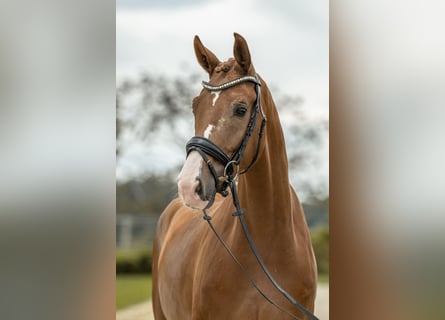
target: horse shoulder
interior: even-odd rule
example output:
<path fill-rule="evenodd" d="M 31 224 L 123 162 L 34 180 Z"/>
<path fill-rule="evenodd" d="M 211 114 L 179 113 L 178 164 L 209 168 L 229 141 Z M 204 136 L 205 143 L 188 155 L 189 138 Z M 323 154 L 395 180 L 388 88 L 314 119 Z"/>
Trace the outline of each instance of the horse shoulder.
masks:
<path fill-rule="evenodd" d="M 172 220 L 180 205 L 179 199 L 174 199 L 164 210 L 158 220 L 157 226 L 155 234 L 153 246 L 152 265 L 152 299 L 153 311 L 156 319 L 164 320 L 166 318 L 161 302 L 160 290 L 159 285 L 159 259 L 163 248 L 165 244 L 165 237 L 167 233 Z"/>
<path fill-rule="evenodd" d="M 168 230 L 172 220 L 175 216 L 179 209 L 183 206 L 179 198 L 173 199 L 170 203 L 164 210 L 160 216 L 158 220 L 156 231 L 156 238 L 159 244 L 161 244 L 164 237 Z"/>
<path fill-rule="evenodd" d="M 174 255 L 178 254 L 181 258 L 181 252 L 184 253 L 183 250 L 187 250 L 187 246 L 193 245 L 194 239 L 192 230 L 196 228 L 196 223 L 198 216 L 194 210 L 184 206 L 183 202 L 178 198 L 176 198 L 168 205 L 159 218 L 156 233 L 155 240 L 161 260 L 167 249 L 170 254 Z"/>
<path fill-rule="evenodd" d="M 161 215 L 158 223 L 154 245 L 153 255 L 153 272 L 157 271 L 153 275 L 153 286 L 156 278 L 156 294 L 158 309 L 162 309 L 162 314 L 167 319 L 188 319 L 191 313 L 193 281 L 189 281 L 193 271 L 193 263 L 196 252 L 196 244 L 197 240 L 193 237 L 195 227 L 197 216 L 193 210 L 184 206 L 180 199 L 174 199 L 167 207 Z M 159 287 L 159 283 L 164 284 Z"/>

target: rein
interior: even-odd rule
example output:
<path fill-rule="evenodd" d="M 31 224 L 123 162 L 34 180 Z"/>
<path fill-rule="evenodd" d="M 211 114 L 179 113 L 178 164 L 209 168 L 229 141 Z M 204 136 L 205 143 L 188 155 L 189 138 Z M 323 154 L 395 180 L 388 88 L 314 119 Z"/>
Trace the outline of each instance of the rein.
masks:
<path fill-rule="evenodd" d="M 216 192 L 220 193 L 224 196 L 228 196 L 227 188 L 230 188 L 234 204 L 236 211 L 231 215 L 239 218 L 243 231 L 251 249 L 264 273 L 276 289 L 293 305 L 305 315 L 313 320 L 319 320 L 318 318 L 299 303 L 277 283 L 268 270 L 263 261 L 254 243 L 248 230 L 243 216 L 246 212 L 246 209 L 241 209 L 237 191 L 236 182 L 239 175 L 247 172 L 255 163 L 258 156 L 265 127 L 267 120 L 262 110 L 260 103 L 260 82 L 257 76 L 244 76 L 220 85 L 214 86 L 207 82 L 203 81 L 201 86 L 210 91 L 218 91 L 230 88 L 244 82 L 253 82 L 255 85 L 256 99 L 254 109 L 250 118 L 245 135 L 238 148 L 230 157 L 219 147 L 207 138 L 195 136 L 190 139 L 186 146 L 187 155 L 193 150 L 198 152 L 206 163 L 215 181 Z M 211 221 L 212 217 L 207 214 L 206 209 L 210 207 L 213 203 L 215 194 L 203 210 L 203 218 L 209 225 L 214 234 L 234 261 L 238 266 L 255 289 L 271 304 L 294 319 L 301 320 L 299 318 L 282 307 L 278 305 L 261 290 L 252 277 L 239 261 L 214 227 Z M 247 146 L 248 141 L 253 132 L 256 122 L 257 116 L 261 112 L 262 120 L 256 150 L 253 158 L 249 165 L 245 169 L 240 172 L 239 167 L 243 154 Z M 218 176 L 215 168 L 211 161 L 207 158 L 208 154 L 224 165 L 224 169 L 223 176 Z"/>

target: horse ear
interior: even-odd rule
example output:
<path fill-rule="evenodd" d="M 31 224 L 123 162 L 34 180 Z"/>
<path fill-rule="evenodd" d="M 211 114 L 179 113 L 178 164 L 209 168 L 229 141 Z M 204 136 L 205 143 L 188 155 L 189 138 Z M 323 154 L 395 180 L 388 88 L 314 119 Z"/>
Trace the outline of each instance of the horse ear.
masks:
<path fill-rule="evenodd" d="M 205 70 L 211 75 L 216 66 L 220 63 L 219 59 L 208 49 L 203 45 L 201 41 L 197 35 L 195 35 L 194 40 L 194 48 L 196 57 L 199 63 L 202 67 Z"/>
<path fill-rule="evenodd" d="M 237 33 L 234 33 L 235 40 L 234 45 L 234 56 L 237 62 L 247 74 L 249 71 L 251 71 L 251 58 L 248 46 L 246 41 L 242 36 Z"/>

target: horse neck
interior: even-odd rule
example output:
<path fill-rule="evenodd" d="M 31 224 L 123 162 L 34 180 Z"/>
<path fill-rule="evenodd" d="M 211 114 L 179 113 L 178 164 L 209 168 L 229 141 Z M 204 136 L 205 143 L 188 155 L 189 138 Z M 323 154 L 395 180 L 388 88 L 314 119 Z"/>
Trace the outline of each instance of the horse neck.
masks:
<path fill-rule="evenodd" d="M 253 167 L 246 173 L 240 177 L 238 185 L 239 195 L 241 207 L 247 209 L 246 220 L 250 228 L 260 228 L 262 233 L 269 231 L 275 233 L 277 228 L 282 229 L 283 224 L 287 224 L 292 223 L 293 218 L 291 213 L 292 205 L 291 193 L 289 185 L 288 167 L 288 163 L 283 134 L 278 115 L 274 103 L 266 86 L 262 84 L 262 97 L 261 101 L 268 120 L 264 138 L 264 148 Z"/>

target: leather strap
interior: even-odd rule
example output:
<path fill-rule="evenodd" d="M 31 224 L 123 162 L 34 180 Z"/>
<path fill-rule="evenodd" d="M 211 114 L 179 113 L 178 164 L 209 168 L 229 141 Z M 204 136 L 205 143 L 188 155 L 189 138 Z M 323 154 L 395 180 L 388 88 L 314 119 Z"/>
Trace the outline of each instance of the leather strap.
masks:
<path fill-rule="evenodd" d="M 224 151 L 211 141 L 207 138 L 198 136 L 195 136 L 190 139 L 186 145 L 187 156 L 192 149 L 201 149 L 205 153 L 213 157 L 219 162 L 225 166 L 231 159 L 226 155 Z"/>

